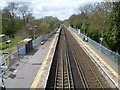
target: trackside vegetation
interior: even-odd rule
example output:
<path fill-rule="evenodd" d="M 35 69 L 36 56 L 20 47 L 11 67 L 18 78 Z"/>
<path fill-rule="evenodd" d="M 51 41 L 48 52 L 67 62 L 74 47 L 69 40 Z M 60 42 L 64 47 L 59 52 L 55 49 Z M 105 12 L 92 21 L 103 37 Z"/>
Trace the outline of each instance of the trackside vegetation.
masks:
<path fill-rule="evenodd" d="M 69 26 L 69 25 L 73 27 L 74 28 L 78 29 L 78 27 L 81 31 L 83 33 L 92 39 L 98 42 L 99 44 L 100 42 L 100 37 L 104 38 L 103 39 L 102 45 L 103 45 L 109 49 L 111 49 L 111 50 L 116 52 L 120 54 L 120 2 L 103 2 L 99 3 L 89 3 L 83 6 L 80 6 L 78 9 L 78 10 L 77 14 L 72 15 L 69 19 L 64 21 L 65 24 Z"/>

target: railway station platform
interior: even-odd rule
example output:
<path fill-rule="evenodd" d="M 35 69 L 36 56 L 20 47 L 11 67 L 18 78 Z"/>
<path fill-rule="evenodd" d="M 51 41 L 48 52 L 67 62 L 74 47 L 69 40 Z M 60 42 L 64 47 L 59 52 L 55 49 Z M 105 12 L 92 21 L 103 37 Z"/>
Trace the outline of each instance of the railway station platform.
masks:
<path fill-rule="evenodd" d="M 108 81 L 112 82 L 111 85 L 113 85 L 113 84 L 117 87 L 119 88 L 118 82 L 119 84 L 118 78 L 119 78 L 116 73 L 115 70 L 114 72 L 109 70 L 114 70 L 112 69 L 111 68 L 111 67 L 105 65 L 107 65 L 103 60 L 97 53 L 98 52 L 93 51 L 92 47 L 90 47 L 87 43 L 83 42 L 84 41 L 80 38 L 73 32 L 69 30 L 73 36 L 76 40 L 86 53 L 92 60 L 95 64 L 96 62 L 96 66 L 101 69 L 99 70 L 103 75 L 107 80 L 108 78 Z M 48 76 L 50 72 L 50 68 L 52 63 L 52 61 L 54 54 L 58 38 L 58 36 L 56 36 L 56 38 L 53 45 L 52 43 L 47 54 L 45 58 L 43 63 L 39 69 L 37 74 L 35 78 L 30 87 L 31 89 L 34 88 L 46 88 L 47 80 L 48 80 Z M 59 33 L 59 32 L 60 31 L 56 32 Z"/>
<path fill-rule="evenodd" d="M 112 81 L 112 85 L 113 84 L 118 88 L 120 89 L 120 84 L 119 86 L 120 80 L 120 74 L 119 69 L 120 71 L 120 66 L 116 63 L 111 60 L 103 54 L 102 54 L 97 50 L 93 47 L 95 46 L 93 46 L 87 42 L 84 42 L 82 38 L 77 35 L 79 34 L 77 34 L 71 30 L 69 29 L 68 28 L 69 31 L 73 36 L 76 40 L 86 53 L 91 59 L 98 67 L 99 68 L 101 73 L 103 74 L 106 79 L 108 79 L 109 82 L 109 79 L 111 83 Z"/>
<path fill-rule="evenodd" d="M 60 27 L 57 32 L 42 45 L 38 48 L 35 49 L 37 49 L 34 54 L 33 51 L 29 56 L 25 56 L 27 57 L 20 60 L 20 64 L 18 63 L 13 66 L 5 76 L 5 86 L 8 88 L 30 88 L 31 90 L 37 88 L 46 88 L 46 86 L 48 78 L 50 71 L 50 69 L 54 55 L 56 48 L 59 36 L 60 31 Z M 110 80 L 115 86 L 119 88 L 119 74 L 114 69 L 110 67 L 110 65 L 105 62 L 103 58 L 101 58 L 93 47 L 86 42 L 85 42 L 72 31 L 70 30 L 68 31 L 71 33 L 78 43 L 82 48 L 85 52 L 91 59 L 96 65 L 100 70 L 99 70 L 108 81 Z"/>
<path fill-rule="evenodd" d="M 17 88 L 19 89 L 24 88 L 37 88 L 38 86 L 39 85 L 39 88 L 44 88 L 45 85 L 43 84 L 46 82 L 49 71 L 50 65 L 52 61 L 51 62 L 55 49 L 55 48 L 57 41 L 59 33 L 59 28 L 56 33 L 48 39 L 47 40 L 44 44 L 37 47 L 32 51 L 25 56 L 24 57 L 20 57 L 20 61 L 17 62 L 12 66 L 11 67 L 5 74 L 4 77 L 5 86 L 7 89 L 14 88 L 12 89 Z M 40 85 L 39 84 L 39 82 L 41 82 Z"/>

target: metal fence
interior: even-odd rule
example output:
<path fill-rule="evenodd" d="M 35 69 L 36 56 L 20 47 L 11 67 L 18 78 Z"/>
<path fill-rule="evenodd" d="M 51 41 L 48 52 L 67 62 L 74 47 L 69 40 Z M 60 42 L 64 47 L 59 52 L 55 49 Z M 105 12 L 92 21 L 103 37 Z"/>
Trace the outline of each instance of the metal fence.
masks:
<path fill-rule="evenodd" d="M 53 34 L 55 33 L 58 28 L 56 28 L 56 29 L 48 34 L 44 35 L 41 36 L 34 40 L 33 41 L 33 47 L 34 47 L 41 43 L 41 41 L 48 38 Z"/>
<path fill-rule="evenodd" d="M 78 34 L 78 30 L 75 29 L 71 27 L 69 27 L 69 29 L 76 33 L 78 36 L 84 38 L 82 37 L 87 37 L 89 43 L 95 47 L 96 49 L 101 50 L 99 51 L 107 56 L 112 60 L 118 64 L 120 64 L 120 55 L 108 49 L 95 41 L 83 34 L 82 33 Z"/>
<path fill-rule="evenodd" d="M 3 65 L 8 66 L 8 68 L 13 64 L 15 64 L 13 63 L 17 61 L 21 59 L 20 58 L 18 54 L 18 51 L 22 49 L 25 49 L 23 48 L 25 47 L 21 48 L 20 49 L 15 51 L 6 57 L 3 58 L 3 55 L 0 59 L 1 64 L 2 63 L 1 65 L 5 64 Z M 40 44 L 42 40 L 49 38 L 51 35 L 55 33 L 58 28 L 56 28 L 56 29 L 48 34 L 44 35 L 43 35 L 39 37 L 34 40 L 33 41 L 33 48 L 36 48 L 34 47 Z"/>

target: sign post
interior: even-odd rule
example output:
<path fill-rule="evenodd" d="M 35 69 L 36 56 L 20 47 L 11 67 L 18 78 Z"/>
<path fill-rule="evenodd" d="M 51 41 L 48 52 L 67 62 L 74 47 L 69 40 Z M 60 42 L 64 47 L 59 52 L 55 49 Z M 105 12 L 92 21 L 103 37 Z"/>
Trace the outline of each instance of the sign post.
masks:
<path fill-rule="evenodd" d="M 80 34 L 80 29 L 78 29 L 78 34 Z"/>
<path fill-rule="evenodd" d="M 103 39 L 104 38 L 100 37 L 100 45 L 99 52 L 101 52 L 101 47 Z"/>

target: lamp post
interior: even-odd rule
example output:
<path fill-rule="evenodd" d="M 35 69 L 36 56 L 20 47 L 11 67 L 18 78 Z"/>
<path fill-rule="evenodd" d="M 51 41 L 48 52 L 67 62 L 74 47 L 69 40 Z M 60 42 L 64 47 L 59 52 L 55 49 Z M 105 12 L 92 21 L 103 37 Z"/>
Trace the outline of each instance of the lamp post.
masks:
<path fill-rule="evenodd" d="M 33 32 L 33 28 L 29 28 L 32 32 Z M 33 35 L 32 33 L 32 37 L 35 37 Z"/>
<path fill-rule="evenodd" d="M 8 69 L 8 66 L 2 66 L 1 64 L 0 68 L 1 72 L 0 70 L 1 82 L 1 86 L 2 90 L 5 90 L 5 85 L 3 77 L 3 71 Z M 3 52 L 0 54 L 9 54 L 7 52 Z"/>
<path fill-rule="evenodd" d="M 5 85 L 3 77 L 3 72 L 1 72 L 8 69 L 8 66 L 0 66 L 1 71 L 0 75 L 1 75 L 2 86 L 1 84 L 2 90 L 5 90 Z"/>
<path fill-rule="evenodd" d="M 35 43 L 34 43 L 36 47 L 36 41 L 35 42 L 36 37 L 35 39 L 36 36 L 35 33 L 36 35 L 35 31 L 37 27 L 37 25 L 35 25 L 34 28 L 34 41 Z"/>
<path fill-rule="evenodd" d="M 36 45 L 35 38 L 36 40 L 35 36 L 36 37 L 35 33 L 36 35 L 35 30 L 37 27 L 37 25 L 36 25 L 32 28 L 28 28 L 33 31 L 33 36 L 32 34 L 34 41 L 35 46 Z"/>
<path fill-rule="evenodd" d="M 35 25 L 34 28 L 34 41 L 35 39 L 35 33 L 36 35 L 35 31 L 37 27 L 37 25 Z"/>
<path fill-rule="evenodd" d="M 37 25 L 35 25 L 34 28 L 30 28 L 28 29 L 33 30 L 33 38 L 35 41 L 35 36 L 36 38 L 35 34 L 35 30 L 37 27 Z"/>

